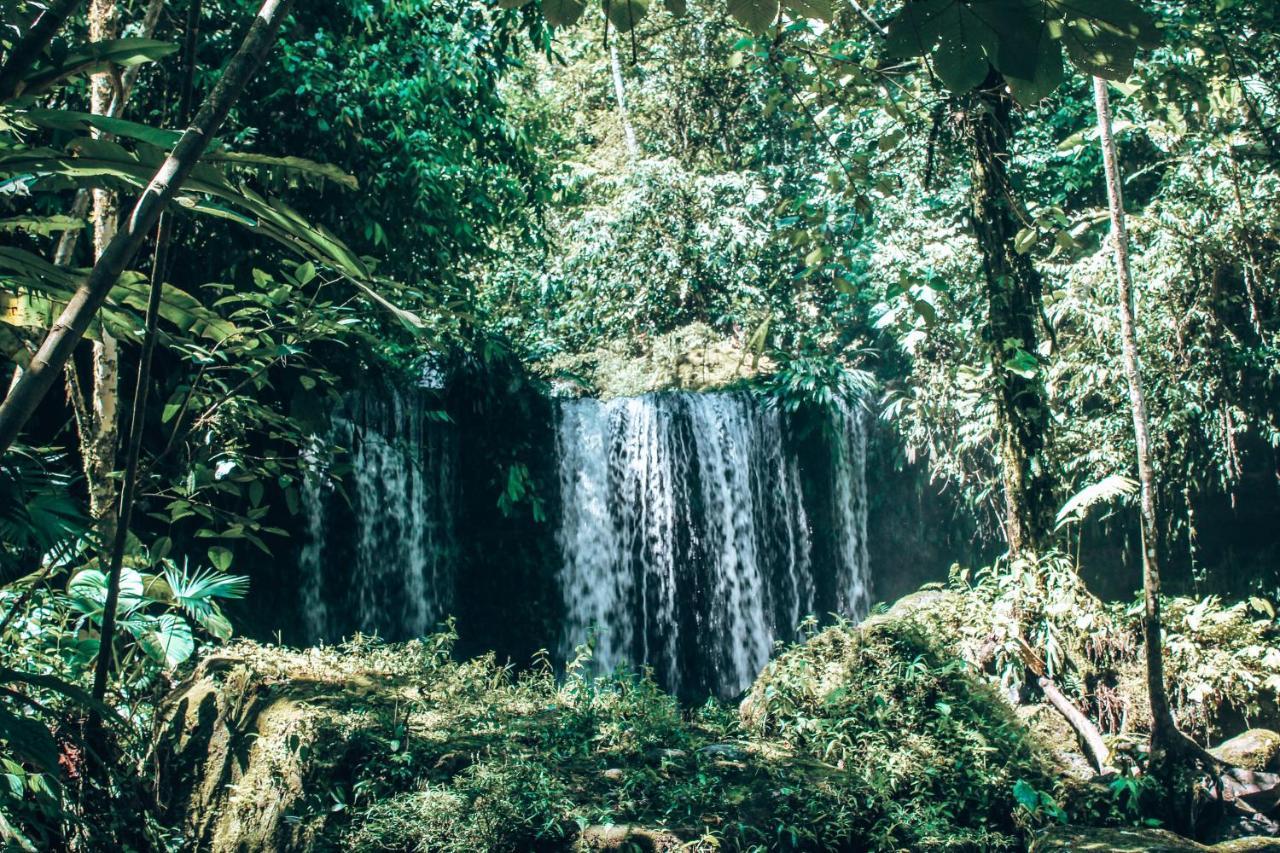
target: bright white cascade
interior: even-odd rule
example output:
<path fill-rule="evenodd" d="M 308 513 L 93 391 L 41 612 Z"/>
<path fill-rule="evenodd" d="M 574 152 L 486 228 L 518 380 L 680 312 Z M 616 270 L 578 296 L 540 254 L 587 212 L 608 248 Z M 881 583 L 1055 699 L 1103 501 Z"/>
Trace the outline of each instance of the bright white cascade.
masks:
<path fill-rule="evenodd" d="M 820 514 L 831 521 L 823 552 L 833 565 L 816 568 L 814 536 L 798 459 L 790 449 L 783 416 L 746 393 L 668 393 L 606 401 L 586 399 L 561 402 L 557 426 L 559 481 L 562 509 L 558 538 L 563 560 L 560 581 L 565 606 L 564 655 L 594 636 L 594 663 L 604 671 L 625 664 L 648 664 L 668 690 L 731 695 L 746 687 L 763 667 L 776 640 L 790 639 L 806 615 L 834 611 L 853 617 L 864 615 L 869 605 L 866 541 L 865 426 L 862 414 L 843 408 L 835 417 L 828 483 L 821 489 L 830 503 Z"/>
<path fill-rule="evenodd" d="M 334 414 L 328 434 L 315 440 L 304 456 L 311 467 L 301 493 L 309 524 L 300 552 L 305 627 L 311 640 L 341 638 L 357 631 L 396 639 L 423 636 L 450 614 L 453 587 L 454 437 L 449 426 L 432 421 L 418 393 L 388 391 L 351 397 L 343 412 Z M 350 471 L 343 476 L 345 496 L 331 478 L 338 448 L 349 452 Z"/>

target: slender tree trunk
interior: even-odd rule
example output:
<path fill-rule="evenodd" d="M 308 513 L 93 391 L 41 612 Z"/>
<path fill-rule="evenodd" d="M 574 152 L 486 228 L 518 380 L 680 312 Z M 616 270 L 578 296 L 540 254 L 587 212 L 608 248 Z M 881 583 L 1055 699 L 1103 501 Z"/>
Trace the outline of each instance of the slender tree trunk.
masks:
<path fill-rule="evenodd" d="M 1047 400 L 1039 363 L 1037 329 L 1041 313 L 1041 280 L 1029 257 L 1016 251 L 1014 245 L 1019 228 L 1008 176 L 1011 100 L 1000 77 L 993 73 L 977 96 L 976 108 L 969 121 L 972 162 L 971 218 L 985 273 L 988 315 L 985 333 L 994 376 L 1001 473 L 1006 505 L 1004 529 L 1012 555 L 1037 552 L 1051 529 L 1053 516 L 1052 489 L 1043 457 L 1049 424 Z M 1034 362 L 1009 366 L 1010 361 L 1030 356 Z"/>
<path fill-rule="evenodd" d="M 110 475 L 115 470 L 119 441 L 118 397 L 119 393 L 119 347 L 118 342 L 104 326 L 98 340 L 93 342 L 93 362 L 88 420 L 78 419 L 82 464 L 86 480 L 91 513 L 105 542 L 110 542 L 114 536 L 116 513 L 115 487 Z M 119 195 L 111 189 L 97 188 L 92 191 L 91 225 L 93 230 L 94 258 L 96 262 L 115 236 L 119 214 Z M 91 112 L 98 115 L 110 115 L 115 104 L 123 104 L 123 83 L 113 69 L 92 75 L 90 92 Z M 118 38 L 120 29 L 118 9 L 114 0 L 91 0 L 89 12 L 90 41 L 100 41 Z"/>
<path fill-rule="evenodd" d="M 1183 738 L 1172 714 L 1164 680 L 1157 517 L 1155 499 L 1155 476 L 1151 454 L 1145 397 L 1142 381 L 1134 316 L 1134 299 L 1125 211 L 1106 80 L 1094 77 L 1093 88 L 1102 149 L 1111 223 L 1111 239 L 1116 269 L 1122 357 L 1133 423 L 1140 489 L 1140 512 L 1144 597 L 1143 628 L 1147 674 L 1147 685 L 1152 713 L 1151 752 L 1153 758 L 1181 747 Z"/>
<path fill-rule="evenodd" d="M 0 453 L 7 451 L 54 382 L 122 272 L 132 260 L 161 215 L 197 162 L 274 42 L 293 0 L 265 0 L 243 43 L 194 121 L 159 168 L 125 221 L 125 225 L 108 246 L 84 282 L 77 289 L 47 335 L 24 376 L 0 406 Z M 105 617 L 114 618 L 109 609 Z"/>
<path fill-rule="evenodd" d="M 634 129 L 631 123 L 625 99 L 625 89 L 621 66 L 616 48 L 612 43 L 609 47 L 612 77 L 620 122 L 623 130 L 628 155 L 633 159 L 637 157 L 639 152 L 638 145 Z"/>

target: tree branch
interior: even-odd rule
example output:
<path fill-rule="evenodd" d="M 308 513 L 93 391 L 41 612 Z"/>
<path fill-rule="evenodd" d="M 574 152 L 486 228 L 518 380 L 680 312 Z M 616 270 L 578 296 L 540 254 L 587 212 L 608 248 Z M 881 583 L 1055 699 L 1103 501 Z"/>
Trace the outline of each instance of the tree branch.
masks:
<path fill-rule="evenodd" d="M 191 125 L 158 170 L 121 228 L 53 325 L 24 376 L 0 406 L 0 453 L 6 452 L 38 406 L 120 276 L 136 254 L 226 118 L 230 110 L 262 62 L 294 0 L 265 0 L 240 48 Z"/>
<path fill-rule="evenodd" d="M 0 103 L 8 102 L 21 94 L 23 79 L 70 15 L 80 4 L 81 0 L 55 0 L 39 16 L 25 35 L 13 48 L 0 71 Z"/>

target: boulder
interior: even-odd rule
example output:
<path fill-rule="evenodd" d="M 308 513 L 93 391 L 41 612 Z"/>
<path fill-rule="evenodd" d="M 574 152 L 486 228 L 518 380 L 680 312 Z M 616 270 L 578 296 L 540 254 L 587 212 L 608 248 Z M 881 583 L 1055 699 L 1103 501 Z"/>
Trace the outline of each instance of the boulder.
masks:
<path fill-rule="evenodd" d="M 1257 838 L 1238 839 L 1211 846 L 1198 843 L 1164 829 L 1142 828 L 1099 828 L 1070 826 L 1052 828 L 1036 839 L 1031 848 L 1032 853 L 1126 853 L 1249 853 L 1250 851 L 1280 853 L 1280 840 Z"/>
<path fill-rule="evenodd" d="M 1256 727 L 1230 739 L 1210 750 L 1213 755 L 1228 764 L 1257 772 L 1280 772 L 1280 733 Z"/>
<path fill-rule="evenodd" d="M 682 849 L 686 844 L 680 837 L 666 831 L 623 825 L 591 825 L 583 829 L 574 846 L 575 851 L 626 851 L 630 853 L 661 853 Z"/>

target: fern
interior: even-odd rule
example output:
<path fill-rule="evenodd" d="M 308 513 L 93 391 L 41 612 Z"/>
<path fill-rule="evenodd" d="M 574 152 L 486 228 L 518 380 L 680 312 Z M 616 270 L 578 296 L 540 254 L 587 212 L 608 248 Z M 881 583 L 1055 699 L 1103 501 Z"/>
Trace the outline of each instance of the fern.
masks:
<path fill-rule="evenodd" d="M 1122 475 L 1114 474 L 1084 488 L 1071 497 L 1063 506 L 1057 515 L 1056 529 L 1060 529 L 1070 523 L 1083 521 L 1092 507 L 1132 496 L 1138 490 L 1138 482 Z"/>

